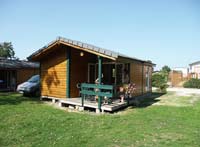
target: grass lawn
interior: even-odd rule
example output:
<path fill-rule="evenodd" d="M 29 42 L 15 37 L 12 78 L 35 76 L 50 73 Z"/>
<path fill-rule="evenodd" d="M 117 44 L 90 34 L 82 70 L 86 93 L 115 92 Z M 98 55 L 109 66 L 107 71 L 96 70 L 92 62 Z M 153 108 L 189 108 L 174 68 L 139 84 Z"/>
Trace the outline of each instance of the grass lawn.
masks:
<path fill-rule="evenodd" d="M 185 96 L 176 96 L 175 94 L 171 93 L 158 97 L 159 95 L 155 94 L 147 100 L 142 102 L 137 108 L 131 107 L 121 112 L 115 114 L 95 115 L 88 113 L 82 113 L 68 112 L 64 110 L 57 109 L 53 107 L 43 103 L 36 99 L 23 97 L 19 94 L 13 94 L 0 93 L 0 147 L 11 146 L 27 147 L 32 146 L 55 146 L 78 147 L 86 147 L 101 146 L 118 147 L 125 146 L 142 147 L 146 146 L 159 147 L 167 147 L 171 146 L 184 147 L 184 146 L 191 147 L 191 146 L 195 147 L 200 146 L 200 109 L 199 96 L 192 96 L 186 98 Z M 178 106 L 169 104 L 174 103 L 180 104 Z M 159 103 L 156 105 L 151 105 L 152 103 Z M 192 101 L 195 97 L 195 103 Z"/>

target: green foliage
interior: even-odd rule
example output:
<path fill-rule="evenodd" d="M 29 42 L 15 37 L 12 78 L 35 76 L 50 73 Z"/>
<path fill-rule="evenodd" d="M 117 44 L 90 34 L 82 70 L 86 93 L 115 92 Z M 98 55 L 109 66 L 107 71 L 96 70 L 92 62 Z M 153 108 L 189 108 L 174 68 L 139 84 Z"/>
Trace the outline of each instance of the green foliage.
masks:
<path fill-rule="evenodd" d="M 169 74 L 169 73 L 171 70 L 169 66 L 165 65 L 164 67 L 163 65 L 161 72 Z"/>
<path fill-rule="evenodd" d="M 164 83 L 158 88 L 160 88 L 160 92 L 165 93 L 167 92 L 167 88 L 170 86 L 166 83 Z"/>
<path fill-rule="evenodd" d="M 163 66 L 160 72 L 165 76 L 166 83 L 168 80 L 169 74 L 171 70 L 169 66 L 165 65 L 166 66 Z"/>
<path fill-rule="evenodd" d="M 15 53 L 11 42 L 2 42 L 4 43 L 0 43 L 0 57 L 10 58 L 14 58 Z"/>
<path fill-rule="evenodd" d="M 159 73 L 157 73 L 153 74 L 152 77 L 152 86 L 155 87 L 159 88 L 159 91 L 165 93 L 166 93 L 166 90 L 168 86 L 167 84 L 169 73 L 171 70 L 169 66 L 165 65 L 165 67 L 164 65 Z"/>
<path fill-rule="evenodd" d="M 200 89 L 200 79 L 195 79 L 193 78 L 189 80 L 184 83 L 183 86 L 186 88 L 196 88 Z"/>
<path fill-rule="evenodd" d="M 162 74 L 160 73 L 156 73 L 152 75 L 152 86 L 155 87 L 159 87 L 164 83 L 166 83 L 165 78 L 166 77 Z"/>
<path fill-rule="evenodd" d="M 163 73 L 156 73 L 152 75 L 152 86 L 155 87 L 159 88 L 160 92 L 162 92 L 166 93 L 166 88 L 168 87 L 166 77 L 167 76 Z"/>
<path fill-rule="evenodd" d="M 200 103 L 193 106 L 185 107 L 166 106 L 155 105 L 149 106 L 150 105 L 158 101 L 159 101 L 153 93 L 151 99 L 147 98 L 148 102 L 143 102 L 143 103 L 150 107 L 144 108 L 131 108 L 116 114 L 112 114 L 96 115 L 82 112 L 80 113 L 67 112 L 67 111 L 54 108 L 52 105 L 50 106 L 35 99 L 25 98 L 18 94 L 4 94 L 0 93 L 0 147 L 28 147 L 32 146 L 41 147 L 55 146 L 80 147 L 112 147 L 116 146 L 125 147 L 129 146 L 140 147 L 148 146 L 149 147 L 186 147 L 190 146 L 195 147 L 199 147 L 200 143 L 199 139 L 200 123 L 199 115 L 200 109 Z M 174 100 L 178 97 L 166 94 L 162 96 L 164 100 L 169 100 L 169 98 Z"/>

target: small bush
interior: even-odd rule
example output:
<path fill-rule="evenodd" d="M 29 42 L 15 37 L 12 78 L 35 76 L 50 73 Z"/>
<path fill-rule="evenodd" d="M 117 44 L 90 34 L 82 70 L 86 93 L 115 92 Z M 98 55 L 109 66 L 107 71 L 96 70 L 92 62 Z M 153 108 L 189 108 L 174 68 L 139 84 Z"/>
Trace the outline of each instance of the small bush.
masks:
<path fill-rule="evenodd" d="M 195 79 L 193 78 L 189 80 L 184 83 L 183 86 L 185 88 L 196 88 L 200 89 L 200 79 Z"/>
<path fill-rule="evenodd" d="M 165 93 L 167 92 L 167 88 L 170 86 L 165 83 L 163 84 L 158 88 L 160 88 L 160 92 Z"/>
<path fill-rule="evenodd" d="M 165 79 L 165 75 L 160 73 L 156 73 L 152 75 L 152 86 L 155 87 L 159 87 L 164 84 L 167 83 Z"/>
<path fill-rule="evenodd" d="M 166 93 L 167 90 L 166 90 L 168 86 L 167 83 L 166 77 L 167 77 L 165 74 L 161 73 L 155 73 L 154 75 L 153 73 L 152 80 L 152 86 L 155 87 L 159 88 L 159 91 L 158 92 Z"/>

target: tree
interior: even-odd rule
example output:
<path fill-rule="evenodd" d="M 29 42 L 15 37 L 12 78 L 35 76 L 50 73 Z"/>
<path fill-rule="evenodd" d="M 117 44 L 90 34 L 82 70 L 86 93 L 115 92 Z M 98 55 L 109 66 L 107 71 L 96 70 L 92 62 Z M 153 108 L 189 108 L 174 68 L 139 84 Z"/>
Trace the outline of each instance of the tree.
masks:
<path fill-rule="evenodd" d="M 4 43 L 0 43 L 0 57 L 11 58 L 15 58 L 15 53 L 11 42 L 2 42 Z"/>
<path fill-rule="evenodd" d="M 165 73 L 169 74 L 169 73 L 171 70 L 169 66 L 165 65 L 166 66 L 163 66 L 161 71 Z"/>
<path fill-rule="evenodd" d="M 164 77 L 167 83 L 169 76 L 169 74 L 171 70 L 169 66 L 166 65 L 162 67 L 161 72 L 165 77 Z"/>

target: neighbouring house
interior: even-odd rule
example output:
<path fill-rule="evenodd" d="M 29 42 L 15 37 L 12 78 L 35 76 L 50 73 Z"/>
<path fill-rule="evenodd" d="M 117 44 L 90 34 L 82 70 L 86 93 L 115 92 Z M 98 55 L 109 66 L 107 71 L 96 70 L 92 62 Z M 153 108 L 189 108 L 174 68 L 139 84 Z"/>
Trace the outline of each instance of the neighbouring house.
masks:
<path fill-rule="evenodd" d="M 200 61 L 199 61 L 189 64 L 190 68 L 190 72 L 191 78 L 196 78 L 200 79 Z"/>
<path fill-rule="evenodd" d="M 3 58 L 1 56 L 0 61 L 0 91 L 14 91 L 16 90 L 16 86 L 21 83 L 26 81 L 27 80 L 32 76 L 36 74 L 39 74 L 39 63 L 29 62 L 28 61 L 14 60 Z"/>
<path fill-rule="evenodd" d="M 84 95 L 82 94 L 93 96 L 95 95 L 107 97 L 115 97 L 118 91 L 118 87 L 123 84 L 135 83 L 136 89 L 135 96 L 139 96 L 151 93 L 152 91 L 151 81 L 153 68 L 154 64 L 150 61 L 147 61 L 128 56 L 109 50 L 97 47 L 96 46 L 69 39 L 60 37 L 37 51 L 27 58 L 32 61 L 40 62 L 41 86 L 41 97 L 46 98 L 54 98 L 64 100 L 72 100 L 80 97 L 80 94 Z M 113 94 L 107 93 L 102 91 L 110 89 L 113 90 Z M 105 89 L 100 92 L 96 92 L 96 89 Z M 81 89 L 85 86 L 86 90 Z M 93 91 L 89 90 L 93 88 Z"/>

